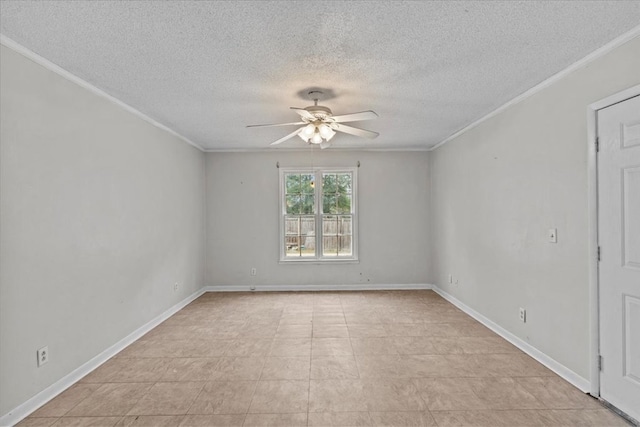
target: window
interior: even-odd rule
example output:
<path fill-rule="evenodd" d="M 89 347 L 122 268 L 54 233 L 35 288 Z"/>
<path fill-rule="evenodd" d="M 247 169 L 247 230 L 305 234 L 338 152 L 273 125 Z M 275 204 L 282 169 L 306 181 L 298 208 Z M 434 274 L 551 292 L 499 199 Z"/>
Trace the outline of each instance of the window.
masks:
<path fill-rule="evenodd" d="M 356 209 L 357 204 L 356 193 L 356 168 L 340 168 L 286 169 L 280 168 L 280 174 L 281 212 L 280 257 L 282 262 L 297 261 L 336 261 L 340 262 L 357 260 Z"/>

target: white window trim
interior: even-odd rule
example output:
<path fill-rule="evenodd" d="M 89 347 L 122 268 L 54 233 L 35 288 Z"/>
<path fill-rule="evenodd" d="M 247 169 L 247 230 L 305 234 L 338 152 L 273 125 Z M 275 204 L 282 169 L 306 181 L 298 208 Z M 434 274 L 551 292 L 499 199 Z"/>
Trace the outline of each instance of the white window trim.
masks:
<path fill-rule="evenodd" d="M 302 263 L 317 264 L 326 264 L 330 263 L 339 264 L 350 264 L 359 263 L 358 252 L 358 215 L 359 211 L 358 206 L 358 187 L 357 168 L 353 167 L 309 167 L 287 168 L 279 167 L 279 262 L 282 264 L 298 264 Z M 314 204 L 315 212 L 314 211 L 316 235 L 315 257 L 286 257 L 284 232 L 285 228 L 286 199 L 284 185 L 284 175 L 290 173 L 314 173 L 316 183 L 322 183 L 322 173 L 331 172 L 337 173 L 342 172 L 348 172 L 352 174 L 352 255 L 349 257 L 338 257 L 322 256 L 322 191 L 314 191 L 315 202 Z"/>

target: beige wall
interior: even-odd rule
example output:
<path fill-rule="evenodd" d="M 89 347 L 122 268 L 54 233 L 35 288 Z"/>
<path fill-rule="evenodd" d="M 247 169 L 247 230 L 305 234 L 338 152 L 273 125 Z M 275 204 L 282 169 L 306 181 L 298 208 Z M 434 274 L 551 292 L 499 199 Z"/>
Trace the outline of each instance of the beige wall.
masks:
<path fill-rule="evenodd" d="M 338 285 L 421 284 L 428 283 L 430 278 L 428 222 L 424 220 L 429 208 L 428 152 L 350 152 L 337 150 L 281 152 L 241 153 L 207 153 L 207 243 L 206 284 L 213 286 L 237 286 L 247 290 L 249 286 L 275 286 Z M 279 265 L 278 215 L 279 191 L 277 161 L 283 167 L 312 166 L 355 166 L 359 160 L 362 166 L 358 169 L 359 213 L 359 263 L 342 265 Z M 251 267 L 257 268 L 257 276 L 250 277 Z"/>
<path fill-rule="evenodd" d="M 589 327 L 587 141 L 586 110 L 588 105 L 607 96 L 640 83 L 640 39 L 636 38 L 449 142 L 431 153 L 433 258 L 435 284 L 584 378 L 589 379 L 590 331 Z M 558 244 L 547 243 L 548 228 L 558 228 Z M 527 324 L 519 322 L 519 306 L 527 309 Z M 448 285 L 448 274 L 452 274 L 459 285 Z"/>
<path fill-rule="evenodd" d="M 61 378 L 167 309 L 201 288 L 203 284 L 204 238 L 204 154 L 180 140 L 3 46 L 1 52 L 0 181 L 0 415 L 4 414 Z M 36 349 L 49 345 L 50 362 L 40 368 L 36 368 Z M 180 282 L 180 291 L 174 292 L 173 283 Z"/>

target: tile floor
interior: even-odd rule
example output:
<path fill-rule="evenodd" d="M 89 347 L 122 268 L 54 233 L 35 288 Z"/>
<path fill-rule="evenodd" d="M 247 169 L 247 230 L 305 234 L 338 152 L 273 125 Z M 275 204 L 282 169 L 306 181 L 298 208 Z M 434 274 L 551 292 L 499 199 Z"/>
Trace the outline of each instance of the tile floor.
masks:
<path fill-rule="evenodd" d="M 436 426 L 625 426 L 629 424 L 431 291 L 324 292 L 320 293 L 206 293 L 21 422 L 20 426 Z"/>

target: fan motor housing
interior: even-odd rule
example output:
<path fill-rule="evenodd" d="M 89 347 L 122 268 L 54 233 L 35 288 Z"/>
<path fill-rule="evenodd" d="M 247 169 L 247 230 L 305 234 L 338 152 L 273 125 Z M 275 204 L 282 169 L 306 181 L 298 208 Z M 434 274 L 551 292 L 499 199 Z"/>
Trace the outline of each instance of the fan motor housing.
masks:
<path fill-rule="evenodd" d="M 330 117 L 332 114 L 331 110 L 327 107 L 318 105 L 313 105 L 315 106 L 309 106 L 304 109 L 313 115 L 317 118 L 322 119 L 328 117 Z"/>

